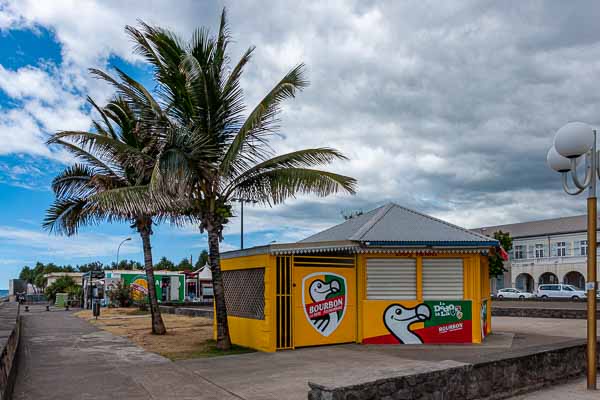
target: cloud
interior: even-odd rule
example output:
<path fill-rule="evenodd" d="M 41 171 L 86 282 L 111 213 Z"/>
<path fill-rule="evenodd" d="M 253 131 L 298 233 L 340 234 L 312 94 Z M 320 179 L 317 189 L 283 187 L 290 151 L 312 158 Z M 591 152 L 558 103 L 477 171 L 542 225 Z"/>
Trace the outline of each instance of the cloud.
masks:
<path fill-rule="evenodd" d="M 0 225 L 0 245 L 7 248 L 17 246 L 23 251 L 27 253 L 45 257 L 56 257 L 78 259 L 94 257 L 100 257 L 115 254 L 117 247 L 124 237 L 101 234 L 96 234 L 86 233 L 71 237 L 56 236 L 36 230 L 13 227 Z M 120 248 L 120 254 L 139 254 L 141 251 L 141 246 L 134 242 L 127 242 Z"/>
<path fill-rule="evenodd" d="M 359 179 L 359 191 L 356 197 L 340 195 L 325 200 L 303 197 L 273 209 L 247 210 L 246 230 L 256 232 L 279 232 L 281 241 L 298 239 L 341 220 L 338 212 L 344 209 L 368 209 L 392 200 L 465 226 L 495 224 L 581 212 L 584 203 L 570 200 L 561 191 L 558 179 L 545 165 L 545 156 L 555 130 L 569 120 L 582 120 L 600 126 L 597 110 L 600 95 L 595 78 L 600 75 L 600 28 L 592 18 L 600 12 L 598 2 L 580 2 L 576 8 L 563 2 L 419 1 L 395 2 L 381 1 L 275 2 L 268 5 L 250 0 L 229 2 L 231 30 L 235 40 L 231 55 L 234 61 L 248 45 L 258 45 L 243 82 L 248 105 L 252 107 L 284 73 L 299 62 L 306 62 L 311 86 L 285 105 L 282 121 L 282 136 L 273 138 L 273 145 L 279 153 L 307 147 L 330 146 L 342 150 L 352 160 L 334 164 L 333 170 Z M 0 9 L 0 27 L 7 29 L 35 29 L 41 25 L 51 30 L 61 45 L 63 63 L 57 67 L 34 66 L 12 71 L 0 69 L 0 89 L 24 104 L 20 109 L 3 112 L 0 118 L 0 154 L 23 152 L 45 157 L 59 157 L 41 146 L 43 134 L 54 129 L 85 126 L 89 118 L 82 106 L 83 93 L 107 97 L 108 88 L 87 76 L 86 67 L 105 67 L 111 54 L 140 66 L 122 27 L 139 19 L 169 27 L 188 37 L 196 26 L 209 25 L 214 31 L 221 5 L 209 2 L 181 1 L 176 8 L 168 2 L 87 2 L 76 7 L 69 1 L 37 2 L 25 0 L 6 3 Z M 41 83 L 37 94 L 25 82 Z M 234 234 L 240 225 L 234 219 L 228 232 Z M 255 16 L 260 9 L 260 24 Z"/>

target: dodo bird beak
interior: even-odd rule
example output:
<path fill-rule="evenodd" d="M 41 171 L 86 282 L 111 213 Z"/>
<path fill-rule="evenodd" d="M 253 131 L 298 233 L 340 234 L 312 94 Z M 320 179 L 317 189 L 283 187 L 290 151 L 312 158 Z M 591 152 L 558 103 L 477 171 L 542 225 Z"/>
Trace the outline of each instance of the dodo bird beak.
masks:
<path fill-rule="evenodd" d="M 418 319 L 421 321 L 429 320 L 431 317 L 431 312 L 429 308 L 429 307 L 424 304 L 421 304 L 416 308 L 415 313 Z"/>
<path fill-rule="evenodd" d="M 332 293 L 336 293 L 340 291 L 340 285 L 338 281 L 337 280 L 333 280 L 330 284 L 330 292 Z"/>

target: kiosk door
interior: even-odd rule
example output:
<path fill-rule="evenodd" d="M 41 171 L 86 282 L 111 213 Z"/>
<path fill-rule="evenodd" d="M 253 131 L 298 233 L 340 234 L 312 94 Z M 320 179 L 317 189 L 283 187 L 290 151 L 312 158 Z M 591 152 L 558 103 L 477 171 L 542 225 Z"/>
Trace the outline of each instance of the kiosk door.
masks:
<path fill-rule="evenodd" d="M 352 342 L 356 340 L 356 273 L 353 263 L 353 258 L 347 258 L 352 261 L 352 267 L 323 265 L 299 266 L 295 256 L 293 272 L 294 300 L 294 347 Z"/>

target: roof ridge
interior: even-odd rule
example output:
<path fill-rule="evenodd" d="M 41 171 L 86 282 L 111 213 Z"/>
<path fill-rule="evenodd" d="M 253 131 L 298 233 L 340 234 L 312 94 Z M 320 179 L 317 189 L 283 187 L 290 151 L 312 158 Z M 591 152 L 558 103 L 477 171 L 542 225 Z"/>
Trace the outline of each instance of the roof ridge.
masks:
<path fill-rule="evenodd" d="M 394 203 L 388 203 L 381 207 L 379 211 L 360 227 L 354 234 L 350 236 L 349 240 L 359 240 L 374 227 L 374 225 L 382 219 L 389 211 L 394 205 Z"/>
<path fill-rule="evenodd" d="M 308 239 L 314 236 L 322 234 L 333 230 L 351 221 L 354 218 L 352 218 L 339 223 L 334 225 L 328 228 L 321 231 L 315 233 L 298 241 L 299 242 L 303 242 Z M 384 207 L 385 207 L 385 205 L 383 206 L 377 207 L 362 214 L 356 217 L 357 218 L 361 218 L 362 216 L 366 216 L 366 214 L 376 211 Z M 369 220 L 370 222 L 370 219 L 374 217 L 370 217 Z"/>
<path fill-rule="evenodd" d="M 441 223 L 469 234 L 481 239 L 490 240 L 490 237 L 474 232 L 462 227 L 448 222 L 414 210 L 408 208 L 394 203 L 391 203 L 396 206 L 407 211 L 421 216 L 437 222 Z"/>

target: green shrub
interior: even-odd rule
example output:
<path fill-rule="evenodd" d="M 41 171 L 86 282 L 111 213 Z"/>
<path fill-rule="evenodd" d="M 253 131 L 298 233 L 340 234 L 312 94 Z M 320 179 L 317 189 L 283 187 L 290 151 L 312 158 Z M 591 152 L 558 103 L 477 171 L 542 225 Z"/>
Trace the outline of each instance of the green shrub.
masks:
<path fill-rule="evenodd" d="M 130 286 L 122 283 L 118 282 L 115 288 L 111 289 L 108 294 L 111 304 L 115 304 L 120 307 L 130 307 L 133 303 L 132 294 Z"/>

